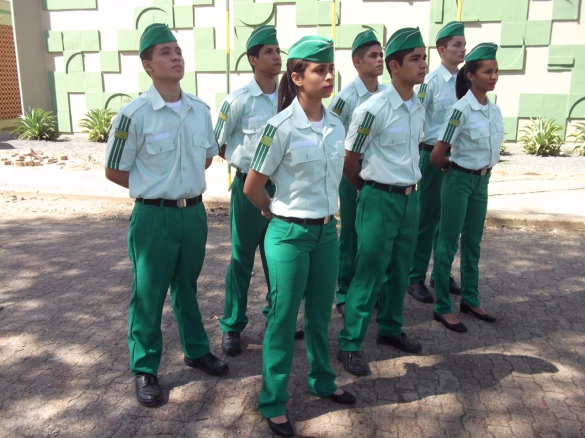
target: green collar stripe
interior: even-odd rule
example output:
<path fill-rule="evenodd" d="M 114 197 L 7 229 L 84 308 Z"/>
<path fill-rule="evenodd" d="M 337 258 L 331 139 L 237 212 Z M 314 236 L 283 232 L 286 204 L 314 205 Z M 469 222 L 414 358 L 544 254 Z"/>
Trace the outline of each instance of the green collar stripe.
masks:
<path fill-rule="evenodd" d="M 360 152 L 366 139 L 370 132 L 371 127 L 375 118 L 376 117 L 369 112 L 366 112 L 363 121 L 358 130 L 358 134 L 356 138 L 352 147 L 352 152 L 356 152 L 356 153 Z"/>
<path fill-rule="evenodd" d="M 453 110 L 453 113 L 449 121 L 442 140 L 444 142 L 450 144 L 454 133 L 460 123 L 460 118 L 462 114 L 460 110 Z"/>
<path fill-rule="evenodd" d="M 108 161 L 108 168 L 119 170 L 119 166 L 124 146 L 127 139 L 129 126 L 130 128 L 131 119 L 125 116 L 121 115 L 116 132 L 114 136 L 114 141 L 113 145 Z M 115 135 L 119 133 L 123 133 L 120 135 Z"/>

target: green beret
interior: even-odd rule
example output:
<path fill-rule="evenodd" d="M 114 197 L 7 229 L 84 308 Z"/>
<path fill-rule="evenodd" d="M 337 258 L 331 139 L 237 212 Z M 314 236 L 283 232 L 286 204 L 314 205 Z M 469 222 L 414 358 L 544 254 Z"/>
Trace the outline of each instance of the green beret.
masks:
<path fill-rule="evenodd" d="M 465 27 L 463 22 L 456 21 L 452 21 L 443 27 L 438 33 L 436 37 L 436 41 L 440 40 L 439 39 L 447 37 L 464 36 Z"/>
<path fill-rule="evenodd" d="M 379 41 L 376 36 L 374 30 L 370 29 L 359 33 L 355 38 L 351 48 L 352 54 L 359 48 L 364 45 L 368 43 L 374 42 L 379 43 Z"/>
<path fill-rule="evenodd" d="M 316 36 L 305 36 L 291 46 L 288 56 L 288 59 L 302 59 L 308 61 L 324 63 L 329 63 L 334 61 L 334 43 L 332 39 L 328 37 Z"/>
<path fill-rule="evenodd" d="M 140 39 L 139 50 L 139 56 L 145 50 L 154 45 L 163 43 L 172 42 L 177 42 L 175 37 L 167 25 L 159 23 L 155 23 L 148 26 L 144 31 Z"/>
<path fill-rule="evenodd" d="M 480 43 L 471 50 L 465 57 L 465 62 L 477 61 L 482 60 L 489 60 L 496 59 L 496 52 L 498 48 L 498 45 L 493 43 Z"/>
<path fill-rule="evenodd" d="M 253 30 L 253 31 L 247 41 L 246 46 L 246 50 L 258 45 L 279 45 L 276 35 L 276 27 L 268 25 L 263 25 Z"/>
<path fill-rule="evenodd" d="M 395 32 L 389 39 L 386 45 L 385 52 L 385 58 L 392 54 L 400 51 L 420 47 L 425 47 L 419 28 L 402 28 Z"/>

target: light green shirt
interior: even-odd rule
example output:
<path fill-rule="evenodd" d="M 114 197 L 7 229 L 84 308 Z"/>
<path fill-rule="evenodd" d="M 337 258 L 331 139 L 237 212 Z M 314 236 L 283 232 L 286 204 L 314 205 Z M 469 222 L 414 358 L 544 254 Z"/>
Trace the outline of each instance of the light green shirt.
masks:
<path fill-rule="evenodd" d="M 445 116 L 450 107 L 457 101 L 455 90 L 456 79 L 441 63 L 438 68 L 426 75 L 424 83 L 418 86 L 415 90 L 425 109 L 426 116 L 424 126 L 423 143 L 434 146 L 437 141 L 445 120 Z"/>
<path fill-rule="evenodd" d="M 252 79 L 249 84 L 228 95 L 225 99 L 220 109 L 215 127 L 215 134 L 219 145 L 227 144 L 225 152 L 225 157 L 229 164 L 247 174 L 257 145 L 257 136 L 268 120 L 277 114 L 277 98 L 272 101 L 269 96 L 263 93 L 256 81 Z M 278 96 L 278 85 L 275 92 Z"/>
<path fill-rule="evenodd" d="M 456 102 L 448 113 L 439 136 L 440 140 L 451 145 L 451 161 L 467 169 L 476 170 L 493 167 L 498 163 L 500 156 L 500 150 L 504 135 L 504 126 L 500 108 L 487 99 L 488 104 L 486 109 L 478 102 L 470 89 L 463 98 Z"/>
<path fill-rule="evenodd" d="M 421 177 L 420 171 L 418 166 L 419 160 L 418 144 L 422 134 L 425 114 L 423 105 L 413 92 L 411 99 L 412 105 L 410 111 L 392 84 L 391 85 L 383 91 L 377 94 L 358 107 L 354 112 L 345 142 L 345 149 L 357 153 L 363 153 L 363 162 L 360 177 L 365 180 L 372 180 L 384 184 L 404 186 L 416 184 Z"/>
<path fill-rule="evenodd" d="M 338 190 L 342 175 L 345 154 L 344 145 L 344 129 L 338 117 L 323 108 L 324 120 L 323 132 L 319 132 L 312 124 L 296 98 L 291 105 L 269 120 L 264 130 L 250 168 L 270 177 L 276 186 L 275 194 L 270 205 L 271 212 L 278 215 L 302 218 L 321 218 L 334 214 L 338 211 Z"/>
<path fill-rule="evenodd" d="M 370 93 L 359 76 L 355 80 L 346 86 L 334 97 L 329 106 L 328 110 L 338 115 L 341 119 L 346 132 L 347 133 L 351 120 L 352 115 L 355 109 L 375 94 Z M 387 88 L 382 84 L 378 84 L 377 93 Z"/>
<path fill-rule="evenodd" d="M 157 199 L 155 198 L 176 199 L 196 197 L 205 191 L 205 160 L 218 154 L 218 147 L 214 137 L 209 107 L 200 99 L 193 95 L 181 91 L 182 106 L 180 115 L 167 106 L 154 85 L 150 89 L 134 100 L 121 108 L 114 121 L 107 145 L 105 167 L 129 172 L 129 193 L 131 198 Z"/>

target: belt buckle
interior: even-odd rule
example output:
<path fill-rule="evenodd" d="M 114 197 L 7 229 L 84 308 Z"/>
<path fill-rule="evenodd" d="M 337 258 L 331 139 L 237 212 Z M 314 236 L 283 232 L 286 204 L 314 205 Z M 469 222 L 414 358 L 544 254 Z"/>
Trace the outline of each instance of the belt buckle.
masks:
<path fill-rule="evenodd" d="M 175 202 L 177 202 L 177 207 L 180 208 L 185 208 L 187 205 L 187 200 L 184 198 L 180 199 L 179 199 Z"/>
<path fill-rule="evenodd" d="M 331 216 L 332 217 L 330 214 L 329 216 L 325 217 L 323 223 L 324 225 L 328 224 L 331 220 Z"/>
<path fill-rule="evenodd" d="M 487 174 L 487 169 L 482 169 L 480 175 L 483 176 Z"/>
<path fill-rule="evenodd" d="M 413 188 L 414 187 L 411 186 L 407 187 L 405 191 L 405 195 L 409 195 L 413 192 Z"/>

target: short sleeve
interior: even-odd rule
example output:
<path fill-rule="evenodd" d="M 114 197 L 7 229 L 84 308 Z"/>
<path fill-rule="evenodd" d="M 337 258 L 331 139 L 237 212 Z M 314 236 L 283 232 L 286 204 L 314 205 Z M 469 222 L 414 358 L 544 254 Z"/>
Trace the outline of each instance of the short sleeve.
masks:
<path fill-rule="evenodd" d="M 206 115 L 207 127 L 207 131 L 208 141 L 211 146 L 207 149 L 206 158 L 211 158 L 219 154 L 219 148 L 213 128 L 211 118 L 211 114 L 208 109 Z"/>
<path fill-rule="evenodd" d="M 223 102 L 218 113 L 214 131 L 216 140 L 219 146 L 227 143 L 228 140 L 236 126 L 238 126 L 240 122 L 237 109 L 235 102 L 229 103 L 226 98 Z"/>
<path fill-rule="evenodd" d="M 456 140 L 461 130 L 461 125 L 465 122 L 465 118 L 463 112 L 453 107 L 452 107 L 446 112 L 445 120 L 438 137 L 440 141 L 451 144 Z"/>
<path fill-rule="evenodd" d="M 251 163 L 250 168 L 264 175 L 271 176 L 282 161 L 287 146 L 277 129 L 277 128 L 268 123 L 264 128 L 263 134 L 259 141 L 254 157 Z"/>
<path fill-rule="evenodd" d="M 351 108 L 348 107 L 346 100 L 339 98 L 341 97 L 335 96 L 328 107 L 328 111 L 335 114 L 340 117 L 341 121 L 344 126 L 348 126 L 350 122 L 351 112 L 352 114 Z"/>
<path fill-rule="evenodd" d="M 361 153 L 367 148 L 372 138 L 372 130 L 375 126 L 375 116 L 364 108 L 364 105 L 360 105 L 354 112 L 346 135 L 345 144 L 345 149 L 352 152 Z"/>
<path fill-rule="evenodd" d="M 432 103 L 433 97 L 433 89 L 432 82 L 428 83 L 423 83 L 419 85 L 415 88 L 415 92 L 421 103 L 426 109 Z"/>
<path fill-rule="evenodd" d="M 131 118 L 119 113 L 114 122 L 108 140 L 106 151 L 106 156 L 105 167 L 118 170 L 127 171 L 133 166 L 137 152 L 137 136 L 136 123 Z"/>

